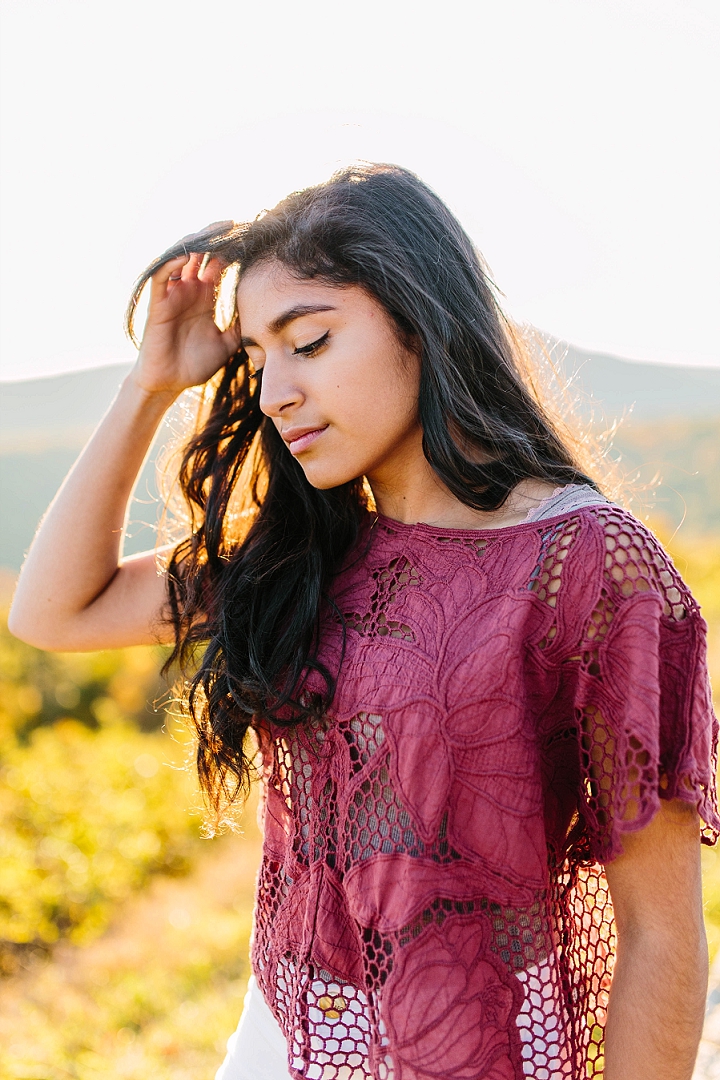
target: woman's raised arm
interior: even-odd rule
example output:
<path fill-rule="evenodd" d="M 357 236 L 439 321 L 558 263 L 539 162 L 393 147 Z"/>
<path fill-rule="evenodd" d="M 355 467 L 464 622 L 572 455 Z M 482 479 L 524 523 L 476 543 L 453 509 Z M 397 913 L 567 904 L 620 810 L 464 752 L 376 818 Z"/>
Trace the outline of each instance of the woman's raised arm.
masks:
<path fill-rule="evenodd" d="M 122 560 L 120 553 L 127 504 L 143 460 L 166 410 L 185 388 L 206 382 L 237 351 L 237 328 L 220 331 L 214 320 L 215 290 L 222 270 L 216 260 L 202 265 L 203 256 L 194 254 L 167 262 L 152 277 L 148 318 L 137 363 L 124 382 L 114 402 L 65 481 L 41 523 L 23 567 L 9 617 L 10 632 L 32 645 L 49 650 L 89 650 L 166 640 L 172 635 L 161 617 L 167 596 L 166 579 L 158 567 L 154 550 Z"/>

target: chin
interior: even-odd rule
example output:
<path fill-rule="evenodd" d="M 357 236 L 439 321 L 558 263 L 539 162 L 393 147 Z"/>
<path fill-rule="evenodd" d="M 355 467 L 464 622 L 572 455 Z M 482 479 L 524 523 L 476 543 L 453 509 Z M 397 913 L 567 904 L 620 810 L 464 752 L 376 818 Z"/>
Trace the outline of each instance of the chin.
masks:
<path fill-rule="evenodd" d="M 319 490 L 327 490 L 338 487 L 351 481 L 362 475 L 362 471 L 354 471 L 350 469 L 324 468 L 318 464 L 308 463 L 307 466 L 300 462 L 309 485 Z"/>

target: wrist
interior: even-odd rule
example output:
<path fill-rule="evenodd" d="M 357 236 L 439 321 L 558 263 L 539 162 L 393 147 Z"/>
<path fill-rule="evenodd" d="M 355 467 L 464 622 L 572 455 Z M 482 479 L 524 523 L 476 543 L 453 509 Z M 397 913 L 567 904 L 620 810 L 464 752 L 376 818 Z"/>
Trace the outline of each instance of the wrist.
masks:
<path fill-rule="evenodd" d="M 164 413 L 183 391 L 179 388 L 162 387 L 149 385 L 143 378 L 136 364 L 126 377 L 122 387 L 125 393 L 135 398 L 138 404 Z"/>

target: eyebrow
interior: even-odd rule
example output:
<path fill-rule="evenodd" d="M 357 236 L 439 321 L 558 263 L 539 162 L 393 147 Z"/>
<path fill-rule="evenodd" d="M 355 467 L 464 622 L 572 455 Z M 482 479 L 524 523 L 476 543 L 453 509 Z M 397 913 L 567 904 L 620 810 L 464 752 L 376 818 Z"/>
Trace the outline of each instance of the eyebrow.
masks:
<path fill-rule="evenodd" d="M 306 315 L 337 310 L 334 306 L 326 304 L 307 304 L 303 305 L 297 305 L 287 310 L 268 323 L 268 329 L 271 334 L 277 334 L 293 321 Z M 240 345 L 243 349 L 247 346 L 258 346 L 254 339 L 243 336 L 240 340 Z"/>

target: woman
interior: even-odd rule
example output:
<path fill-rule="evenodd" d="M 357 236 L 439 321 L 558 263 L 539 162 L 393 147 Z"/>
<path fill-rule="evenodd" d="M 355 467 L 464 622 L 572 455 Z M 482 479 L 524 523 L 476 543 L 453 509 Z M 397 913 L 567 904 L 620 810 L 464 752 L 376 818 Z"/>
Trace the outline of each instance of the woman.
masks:
<path fill-rule="evenodd" d="M 468 237 L 440 200 L 410 173 L 390 165 L 349 168 L 246 225 L 220 223 L 170 249 L 140 277 L 129 316 L 146 281 L 152 282 L 149 314 L 136 366 L 48 513 L 28 555 L 11 613 L 12 632 L 41 648 L 84 650 L 169 639 L 182 662 L 199 655 L 190 690 L 200 777 L 216 817 L 245 790 L 258 746 L 263 757 L 265 837 L 253 937 L 253 980 L 242 1020 L 219 1077 L 390 1078 L 680 1080 L 690 1077 L 702 1023 L 707 961 L 700 896 L 699 838 L 713 840 L 719 828 L 714 792 L 715 739 L 699 610 L 665 554 L 643 525 L 606 499 L 576 462 L 531 389 L 521 350 Z M 212 402 L 185 450 L 180 479 L 192 522 L 187 536 L 160 566 L 155 553 L 119 558 L 124 516 L 135 478 L 163 414 L 183 389 L 212 380 Z M 214 322 L 216 289 L 228 266 L 238 273 L 236 312 L 225 330 Z"/>

